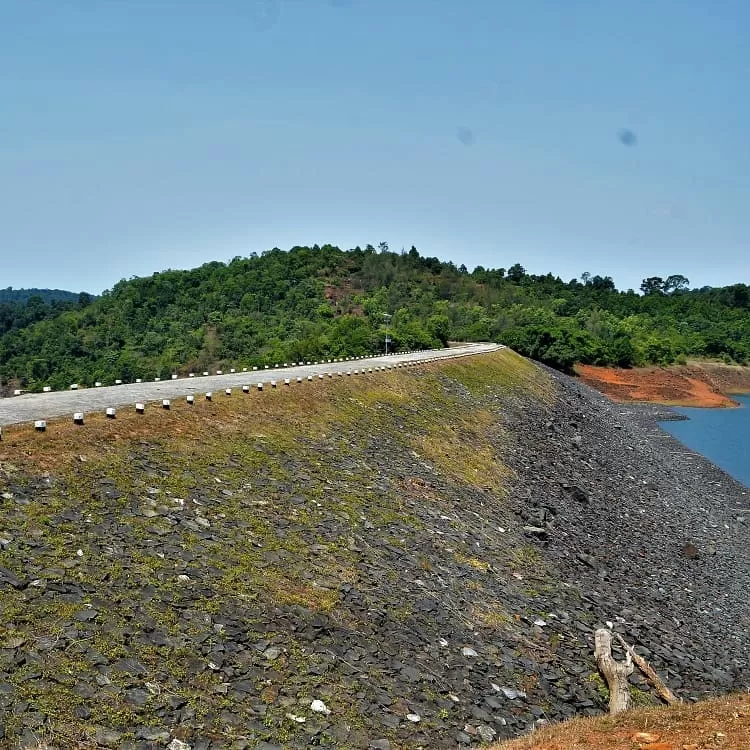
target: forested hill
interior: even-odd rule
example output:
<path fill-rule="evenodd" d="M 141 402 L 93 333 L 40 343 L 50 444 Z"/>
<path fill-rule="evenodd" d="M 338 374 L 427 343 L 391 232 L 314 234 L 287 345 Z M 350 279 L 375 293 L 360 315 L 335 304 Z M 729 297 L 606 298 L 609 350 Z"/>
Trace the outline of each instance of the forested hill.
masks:
<path fill-rule="evenodd" d="M 90 302 L 91 296 L 84 292 L 80 293 L 56 289 L 40 289 L 36 288 L 24 289 L 13 289 L 11 286 L 4 289 L 0 289 L 0 303 L 24 303 L 33 297 L 37 297 L 45 303 L 58 302 L 77 303 L 82 295 Z"/>
<path fill-rule="evenodd" d="M 62 388 L 71 383 L 146 378 L 231 364 L 259 364 L 374 352 L 384 348 L 386 314 L 392 315 L 389 330 L 396 350 L 440 346 L 451 340 L 493 340 L 505 343 L 523 354 L 568 371 L 574 362 L 622 365 L 672 362 L 686 356 L 717 357 L 744 363 L 750 358 L 750 288 L 742 283 L 727 288 L 690 290 L 685 277 L 646 278 L 641 293 L 617 291 L 611 278 L 587 274 L 567 282 L 551 275 L 530 275 L 518 263 L 507 269 L 469 269 L 422 255 L 414 248 L 405 253 L 391 253 L 385 245 L 344 251 L 329 245 L 270 251 L 225 263 L 214 262 L 189 271 L 168 271 L 121 282 L 94 301 L 80 300 L 55 314 L 49 308 L 43 317 L 26 325 L 0 329 L 0 376 L 4 385 L 10 382 L 32 389 L 47 384 Z"/>

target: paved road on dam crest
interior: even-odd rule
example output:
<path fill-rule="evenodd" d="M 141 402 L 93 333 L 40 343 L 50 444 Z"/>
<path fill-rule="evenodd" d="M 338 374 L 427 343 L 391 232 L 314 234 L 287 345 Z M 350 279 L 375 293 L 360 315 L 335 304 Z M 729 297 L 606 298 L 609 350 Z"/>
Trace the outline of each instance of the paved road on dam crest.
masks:
<path fill-rule="evenodd" d="M 258 383 L 266 384 L 274 380 L 282 384 L 285 378 L 296 381 L 297 377 L 317 377 L 321 374 L 343 372 L 439 359 L 446 359 L 485 353 L 505 348 L 494 344 L 468 344 L 446 349 L 415 352 L 344 361 L 250 371 L 153 382 L 132 383 L 94 388 L 35 394 L 28 394 L 0 399 L 0 426 L 17 424 L 72 415 L 76 412 L 103 412 L 106 408 L 130 405 L 205 393 L 209 391 L 217 392 L 246 385 L 256 388 Z"/>

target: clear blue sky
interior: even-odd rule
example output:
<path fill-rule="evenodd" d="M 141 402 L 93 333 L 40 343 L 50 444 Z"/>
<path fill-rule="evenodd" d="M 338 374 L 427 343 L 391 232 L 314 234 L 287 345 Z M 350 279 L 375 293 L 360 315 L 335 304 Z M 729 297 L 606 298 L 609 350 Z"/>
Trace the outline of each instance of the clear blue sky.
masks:
<path fill-rule="evenodd" d="M 518 261 L 535 273 L 551 271 L 567 279 L 587 271 L 613 276 L 619 288 L 638 287 L 643 276 L 682 273 L 696 286 L 750 281 L 750 4 L 745 0 L 516 0 L 0 0 L 0 286 L 46 286 L 98 292 L 123 278 L 279 247 L 330 242 L 345 247 L 388 241 L 392 249 L 415 245 L 424 253 L 472 266 L 507 266 Z M 636 144 L 626 146 L 617 135 L 625 128 L 636 134 Z"/>

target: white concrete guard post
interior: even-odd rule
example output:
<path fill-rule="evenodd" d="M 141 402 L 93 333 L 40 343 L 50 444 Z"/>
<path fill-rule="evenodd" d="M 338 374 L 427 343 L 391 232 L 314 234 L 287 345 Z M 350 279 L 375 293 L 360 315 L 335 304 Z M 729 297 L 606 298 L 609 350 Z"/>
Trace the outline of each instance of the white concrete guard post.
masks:
<path fill-rule="evenodd" d="M 257 383 L 257 387 L 258 391 L 262 391 L 263 389 L 263 384 L 264 383 L 261 382 Z"/>
<path fill-rule="evenodd" d="M 154 382 L 160 382 L 160 377 L 155 377 Z"/>
<path fill-rule="evenodd" d="M 259 370 L 258 369 L 258 367 L 257 366 L 253 366 L 252 370 L 255 371 Z"/>
<path fill-rule="evenodd" d="M 233 374 L 237 371 L 236 370 L 235 368 L 231 368 L 230 371 L 231 374 Z"/>
<path fill-rule="evenodd" d="M 116 409 L 112 407 L 108 407 L 106 410 L 106 417 L 110 419 L 114 419 L 116 416 Z"/>
<path fill-rule="evenodd" d="M 291 379 L 287 378 L 284 380 L 284 384 L 287 386 L 291 385 L 290 384 L 290 380 Z"/>
<path fill-rule="evenodd" d="M 22 391 L 20 389 L 16 389 L 15 391 L 14 389 L 14 396 L 18 396 L 22 395 Z"/>
<path fill-rule="evenodd" d="M 145 411 L 145 404 L 141 403 L 137 403 L 136 402 L 135 407 L 137 413 L 142 415 Z"/>
<path fill-rule="evenodd" d="M 178 379 L 178 375 L 176 374 L 172 374 L 171 378 L 173 379 L 171 380 L 176 380 Z"/>
<path fill-rule="evenodd" d="M 277 387 L 277 383 L 276 380 L 272 380 L 271 383 L 271 387 L 275 389 Z"/>
<path fill-rule="evenodd" d="M 227 396 L 231 396 L 232 392 L 232 390 L 231 388 L 227 388 L 226 390 L 225 388 L 225 393 Z"/>
<path fill-rule="evenodd" d="M 205 395 L 205 397 L 207 401 L 211 401 L 212 399 L 212 392 L 207 392 Z"/>
<path fill-rule="evenodd" d="M 203 374 L 203 376 L 209 376 L 209 372 L 208 371 L 204 371 Z"/>
<path fill-rule="evenodd" d="M 250 387 L 247 385 L 243 385 L 242 388 L 243 393 L 248 394 L 250 391 Z"/>
<path fill-rule="evenodd" d="M 190 374 L 189 372 L 189 377 L 192 378 L 196 377 L 195 376 L 195 373 L 191 372 Z"/>
<path fill-rule="evenodd" d="M 302 379 L 299 375 L 296 380 L 298 384 L 302 382 Z"/>
<path fill-rule="evenodd" d="M 96 381 L 94 385 L 97 388 L 102 387 L 102 383 L 100 381 Z"/>
<path fill-rule="evenodd" d="M 43 388 L 43 392 L 46 393 L 51 392 L 51 390 L 52 390 L 50 386 L 44 386 Z"/>
<path fill-rule="evenodd" d="M 116 379 L 115 381 L 115 385 L 121 385 L 123 381 L 120 379 Z"/>
<path fill-rule="evenodd" d="M 307 378 L 308 382 L 313 380 L 312 375 L 308 375 Z"/>
<path fill-rule="evenodd" d="M 195 400 L 193 395 L 188 395 L 186 398 L 187 404 L 190 405 L 194 405 L 194 402 Z"/>
<path fill-rule="evenodd" d="M 166 399 L 165 398 L 162 402 L 162 408 L 166 410 L 170 410 L 171 404 L 170 400 Z"/>
<path fill-rule="evenodd" d="M 39 420 L 35 421 L 34 426 L 35 430 L 39 432 L 43 432 L 46 431 L 47 424 L 45 420 Z"/>
<path fill-rule="evenodd" d="M 142 379 L 141 378 L 137 378 L 135 381 L 135 383 L 139 384 L 142 383 Z"/>
<path fill-rule="evenodd" d="M 79 389 L 79 385 L 76 383 L 72 384 L 71 383 L 70 390 L 77 390 Z"/>
<path fill-rule="evenodd" d="M 217 370 L 216 373 L 216 375 L 222 375 L 223 373 L 223 371 L 221 370 Z"/>
<path fill-rule="evenodd" d="M 78 412 L 73 414 L 73 420 L 74 424 L 79 425 L 83 425 L 84 423 L 84 413 L 80 412 Z"/>

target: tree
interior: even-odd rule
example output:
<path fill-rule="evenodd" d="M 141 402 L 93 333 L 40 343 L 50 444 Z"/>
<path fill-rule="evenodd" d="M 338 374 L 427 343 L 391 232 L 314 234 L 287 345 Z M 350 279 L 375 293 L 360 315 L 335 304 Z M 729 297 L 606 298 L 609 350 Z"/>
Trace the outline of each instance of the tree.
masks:
<path fill-rule="evenodd" d="M 389 246 L 387 242 L 380 242 L 378 246 L 379 249 L 381 253 L 387 253 L 389 249 Z"/>
<path fill-rule="evenodd" d="M 689 279 L 681 275 L 677 274 L 668 276 L 663 286 L 663 291 L 668 294 L 684 290 L 689 287 Z"/>
<path fill-rule="evenodd" d="M 660 294 L 664 293 L 664 289 L 665 281 L 660 277 L 650 277 L 643 280 L 640 286 L 641 291 L 646 295 L 655 294 Z"/>
<path fill-rule="evenodd" d="M 506 275 L 507 279 L 514 283 L 518 283 L 522 281 L 526 276 L 526 270 L 520 263 L 516 263 L 508 269 Z"/>

